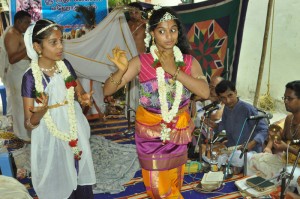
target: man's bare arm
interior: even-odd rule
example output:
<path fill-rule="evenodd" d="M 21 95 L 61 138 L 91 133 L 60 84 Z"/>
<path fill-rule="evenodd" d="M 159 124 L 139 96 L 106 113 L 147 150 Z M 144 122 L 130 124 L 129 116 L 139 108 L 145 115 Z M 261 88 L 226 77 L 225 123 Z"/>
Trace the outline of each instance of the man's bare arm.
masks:
<path fill-rule="evenodd" d="M 5 46 L 10 64 L 14 64 L 27 57 L 26 49 L 25 45 L 20 45 L 21 41 L 22 43 L 24 42 L 19 40 L 23 38 L 17 35 L 17 34 L 12 32 L 8 32 L 5 37 L 4 43 L 5 41 Z"/>

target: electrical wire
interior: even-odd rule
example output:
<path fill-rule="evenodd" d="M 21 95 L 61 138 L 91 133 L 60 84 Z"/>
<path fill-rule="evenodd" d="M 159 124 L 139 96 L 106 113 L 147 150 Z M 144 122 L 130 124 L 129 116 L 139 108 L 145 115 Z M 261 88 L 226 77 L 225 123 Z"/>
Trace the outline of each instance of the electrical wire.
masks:
<path fill-rule="evenodd" d="M 247 119 L 247 117 L 244 121 L 241 131 L 239 137 L 237 141 L 234 149 L 228 162 L 226 169 L 228 171 L 231 164 L 231 163 L 233 156 L 237 149 L 237 147 L 239 144 L 240 139 L 244 129 Z M 225 179 L 225 174 L 224 177 Z M 224 182 L 224 179 L 223 180 Z"/>

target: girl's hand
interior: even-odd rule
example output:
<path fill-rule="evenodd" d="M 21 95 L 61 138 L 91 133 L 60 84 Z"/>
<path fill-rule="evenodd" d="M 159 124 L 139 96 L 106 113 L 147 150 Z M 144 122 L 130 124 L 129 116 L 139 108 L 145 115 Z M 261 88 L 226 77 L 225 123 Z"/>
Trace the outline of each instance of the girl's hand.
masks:
<path fill-rule="evenodd" d="M 128 60 L 126 56 L 126 51 L 121 50 L 117 45 L 112 51 L 112 58 L 108 53 L 107 57 L 110 61 L 114 63 L 119 69 L 119 70 L 123 71 L 127 71 L 128 67 Z"/>
<path fill-rule="evenodd" d="M 165 71 L 171 75 L 174 75 L 176 72 L 177 68 L 175 63 L 175 59 L 173 53 L 169 53 L 169 52 L 155 50 L 156 55 L 158 56 L 159 62 L 160 62 L 162 67 L 164 70 Z"/>
<path fill-rule="evenodd" d="M 265 153 L 271 153 L 272 155 L 272 150 L 270 148 L 266 147 L 263 151 Z"/>
<path fill-rule="evenodd" d="M 35 113 L 45 113 L 48 109 L 48 95 L 47 95 L 43 93 L 42 93 L 40 97 L 37 97 L 37 100 L 40 102 L 37 107 L 29 107 L 30 112 Z"/>
<path fill-rule="evenodd" d="M 93 91 L 88 92 L 90 93 L 85 93 L 81 95 L 80 93 L 77 93 L 79 103 L 83 106 L 85 107 L 86 106 L 91 107 L 92 105 L 92 94 L 95 92 Z"/>

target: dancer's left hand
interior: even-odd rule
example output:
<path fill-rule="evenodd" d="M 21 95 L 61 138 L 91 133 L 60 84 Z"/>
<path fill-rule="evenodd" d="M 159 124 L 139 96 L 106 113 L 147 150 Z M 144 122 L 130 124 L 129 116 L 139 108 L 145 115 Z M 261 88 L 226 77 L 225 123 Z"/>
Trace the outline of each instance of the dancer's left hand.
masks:
<path fill-rule="evenodd" d="M 78 93 L 77 96 L 78 96 L 78 100 L 82 106 L 87 107 L 85 106 L 91 107 L 92 103 L 92 96 L 94 92 L 95 91 L 90 91 L 89 93 L 85 93 L 81 95 L 81 94 Z"/>
<path fill-rule="evenodd" d="M 174 75 L 177 69 L 176 67 L 175 60 L 173 53 L 164 51 L 155 50 L 156 55 L 158 56 L 159 62 L 160 62 L 162 67 L 164 70 L 165 71 L 171 75 Z"/>
<path fill-rule="evenodd" d="M 36 99 L 38 103 L 38 106 L 34 107 L 29 107 L 30 112 L 34 113 L 38 113 L 43 115 L 44 114 L 47 112 L 48 108 L 48 102 L 49 96 L 47 94 L 43 93 L 40 93 L 42 94 L 38 97 Z"/>

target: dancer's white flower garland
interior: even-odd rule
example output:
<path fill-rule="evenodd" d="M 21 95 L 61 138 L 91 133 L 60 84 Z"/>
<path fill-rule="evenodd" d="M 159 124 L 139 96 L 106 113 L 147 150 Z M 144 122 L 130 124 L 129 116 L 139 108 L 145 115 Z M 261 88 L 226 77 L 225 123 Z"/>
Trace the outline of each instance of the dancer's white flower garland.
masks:
<path fill-rule="evenodd" d="M 73 86 L 72 86 L 67 89 L 67 94 L 66 98 L 68 102 L 68 115 L 70 127 L 70 133 L 68 134 L 64 133 L 59 130 L 51 117 L 50 113 L 51 112 L 47 111 L 44 116 L 45 122 L 51 134 L 55 137 L 64 141 L 67 141 L 68 143 L 71 147 L 73 152 L 76 159 L 80 159 L 80 156 L 82 152 L 80 151 L 77 145 L 78 138 L 77 133 L 76 117 L 75 112 L 74 99 L 74 95 L 75 91 Z M 44 88 L 42 83 L 43 75 L 38 64 L 38 62 L 33 60 L 31 63 L 32 70 L 35 81 L 35 88 L 38 93 L 42 93 L 44 92 Z M 64 79 L 65 81 L 71 75 L 64 62 L 62 61 L 57 61 L 56 64 Z"/>
<path fill-rule="evenodd" d="M 172 106 L 170 110 L 170 112 L 168 108 L 167 95 L 167 88 L 165 80 L 164 70 L 162 67 L 158 67 L 157 69 L 156 67 L 156 74 L 158 82 L 158 87 L 159 99 L 161 106 L 161 112 L 162 118 L 165 123 L 161 123 L 162 130 L 161 131 L 161 139 L 164 143 L 166 140 L 170 140 L 170 133 L 171 129 L 167 127 L 166 123 L 170 123 L 176 115 L 179 109 L 179 103 L 180 105 L 183 90 L 183 86 L 182 83 L 177 80 L 175 81 L 176 85 L 175 98 Z M 173 46 L 173 51 L 176 63 L 180 62 L 183 63 L 183 56 L 180 50 L 177 46 Z M 158 60 L 158 58 L 155 52 L 158 48 L 154 45 L 153 44 L 150 48 L 151 55 L 153 56 L 154 60 Z"/>
<path fill-rule="evenodd" d="M 183 56 L 180 49 L 175 45 L 173 48 L 173 52 L 175 59 L 175 63 L 177 67 L 180 67 L 185 65 L 185 63 L 183 61 Z M 156 51 L 158 50 L 156 46 L 157 45 L 152 45 L 150 48 L 150 52 L 154 59 L 154 65 L 156 65 L 159 61 L 158 57 L 155 52 Z"/>

